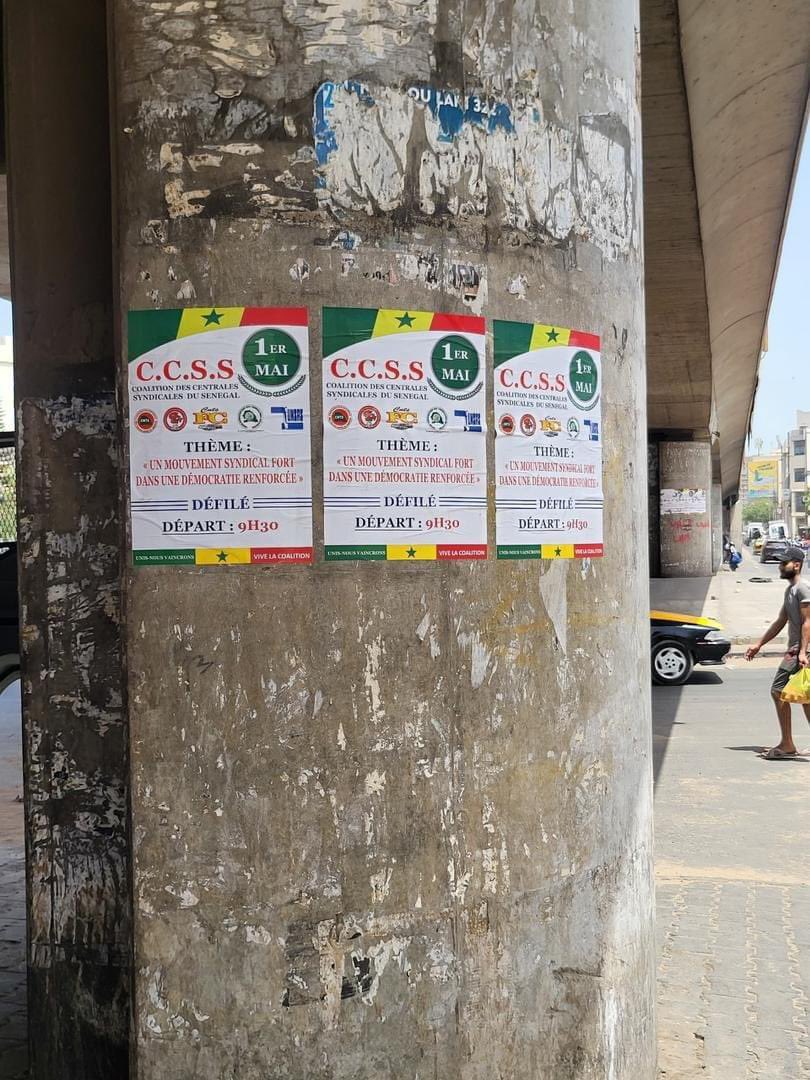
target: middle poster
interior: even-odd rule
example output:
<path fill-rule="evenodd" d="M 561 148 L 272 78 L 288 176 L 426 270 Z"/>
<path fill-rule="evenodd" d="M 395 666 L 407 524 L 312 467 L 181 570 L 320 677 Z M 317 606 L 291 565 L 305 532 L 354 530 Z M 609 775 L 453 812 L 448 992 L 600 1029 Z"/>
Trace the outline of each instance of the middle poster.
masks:
<path fill-rule="evenodd" d="M 328 307 L 323 309 L 324 540 L 326 560 L 428 560 L 485 559 L 487 555 L 485 320 L 481 317 L 406 310 Z"/>

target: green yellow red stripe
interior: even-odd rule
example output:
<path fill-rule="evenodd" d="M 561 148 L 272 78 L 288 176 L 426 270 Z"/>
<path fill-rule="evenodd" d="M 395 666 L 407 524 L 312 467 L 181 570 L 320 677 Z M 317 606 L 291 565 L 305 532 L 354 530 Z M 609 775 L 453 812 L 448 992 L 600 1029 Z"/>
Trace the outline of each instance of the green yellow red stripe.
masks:
<path fill-rule="evenodd" d="M 475 334 L 484 334 L 486 322 L 483 317 L 464 314 L 457 314 L 405 309 L 344 308 L 323 307 L 322 327 L 323 331 L 324 354 L 329 355 L 371 338 L 404 333 L 436 331 Z"/>
<path fill-rule="evenodd" d="M 378 309 L 371 337 L 376 337 L 405 332 L 432 331 L 484 334 L 485 330 L 485 319 L 479 316 L 459 315 L 449 313 L 418 311 L 406 309 Z"/>
<path fill-rule="evenodd" d="M 128 359 L 131 361 L 168 342 L 200 333 L 242 326 L 267 325 L 307 325 L 307 309 L 302 307 L 231 307 L 215 306 L 156 310 L 133 310 L 128 313 Z"/>
<path fill-rule="evenodd" d="M 596 558 L 601 558 L 604 554 L 603 544 L 551 544 L 549 545 L 497 545 L 496 556 L 499 560 L 549 559 Z"/>
<path fill-rule="evenodd" d="M 133 563 L 138 566 L 187 564 L 188 565 L 259 565 L 308 564 L 313 561 L 313 549 L 308 547 L 241 548 L 223 547 L 222 548 L 158 549 L 133 550 Z"/>
<path fill-rule="evenodd" d="M 433 561 L 454 561 L 485 560 L 487 556 L 487 545 L 415 544 L 388 544 L 390 545 L 348 546 L 326 545 L 325 550 L 325 561 L 399 561 L 410 562 Z"/>
<path fill-rule="evenodd" d="M 593 333 L 550 324 L 533 324 L 501 320 L 493 320 L 494 340 L 494 363 L 496 367 L 518 355 L 540 349 L 561 346 L 600 350 L 600 337 Z"/>

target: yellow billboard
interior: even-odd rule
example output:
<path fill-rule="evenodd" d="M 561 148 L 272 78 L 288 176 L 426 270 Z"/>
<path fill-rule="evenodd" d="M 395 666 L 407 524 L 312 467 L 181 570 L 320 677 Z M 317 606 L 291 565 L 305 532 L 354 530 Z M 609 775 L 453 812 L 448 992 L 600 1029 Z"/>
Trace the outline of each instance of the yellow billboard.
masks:
<path fill-rule="evenodd" d="M 777 498 L 779 489 L 779 459 L 775 457 L 757 457 L 748 459 L 747 465 L 748 483 L 748 497 L 756 497 Z"/>

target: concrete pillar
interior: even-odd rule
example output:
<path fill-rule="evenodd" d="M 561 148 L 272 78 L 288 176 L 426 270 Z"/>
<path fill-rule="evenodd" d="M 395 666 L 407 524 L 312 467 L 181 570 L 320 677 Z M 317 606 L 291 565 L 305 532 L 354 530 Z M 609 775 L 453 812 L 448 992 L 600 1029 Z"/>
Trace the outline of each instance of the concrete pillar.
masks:
<path fill-rule="evenodd" d="M 129 863 L 126 818 L 126 737 L 120 623 L 119 423 L 115 403 L 109 129 L 105 0 L 51 0 L 44 4 L 7 4 L 4 9 L 15 368 L 17 404 L 20 592 L 28 901 L 28 968 L 31 1080 L 103 1080 L 126 1076 L 128 1059 L 130 924 Z"/>
<path fill-rule="evenodd" d="M 660 577 L 660 504 L 659 481 L 659 446 L 657 441 L 649 441 L 648 448 L 648 548 L 650 578 Z"/>
<path fill-rule="evenodd" d="M 660 505 L 661 577 L 693 577 L 710 576 L 712 572 L 711 469 L 711 448 L 708 442 L 661 442 L 660 447 Z"/>
<path fill-rule="evenodd" d="M 151 4 L 113 2 L 121 308 L 305 304 L 311 319 L 316 563 L 311 567 L 150 567 L 125 573 L 135 885 L 134 1062 L 141 1080 L 186 1077 L 393 1078 L 650 1079 L 654 1076 L 650 714 L 648 661 L 643 286 L 641 239 L 636 4 L 630 0 L 550 0 L 541 7 L 501 1 L 492 10 L 456 3 L 365 8 L 297 2 Z M 384 564 L 325 562 L 321 553 L 320 321 L 322 304 L 455 312 L 581 328 L 603 335 L 605 558 L 588 561 Z"/>
<path fill-rule="evenodd" d="M 721 483 L 713 481 L 711 487 L 711 526 L 712 548 L 712 572 L 716 573 L 722 563 L 723 553 L 723 508 L 722 487 Z"/>
<path fill-rule="evenodd" d="M 731 508 L 729 512 L 729 534 L 736 545 L 741 546 L 743 530 L 742 514 L 743 502 L 738 500 Z"/>

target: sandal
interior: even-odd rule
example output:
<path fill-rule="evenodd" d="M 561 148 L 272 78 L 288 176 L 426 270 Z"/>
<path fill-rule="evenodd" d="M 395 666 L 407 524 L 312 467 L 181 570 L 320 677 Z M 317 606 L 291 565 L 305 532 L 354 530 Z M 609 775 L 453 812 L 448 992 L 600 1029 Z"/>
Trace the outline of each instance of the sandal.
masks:
<path fill-rule="evenodd" d="M 765 760 L 782 760 L 795 758 L 800 756 L 797 751 L 787 752 L 781 750 L 777 747 L 773 747 L 763 751 L 759 756 Z"/>

